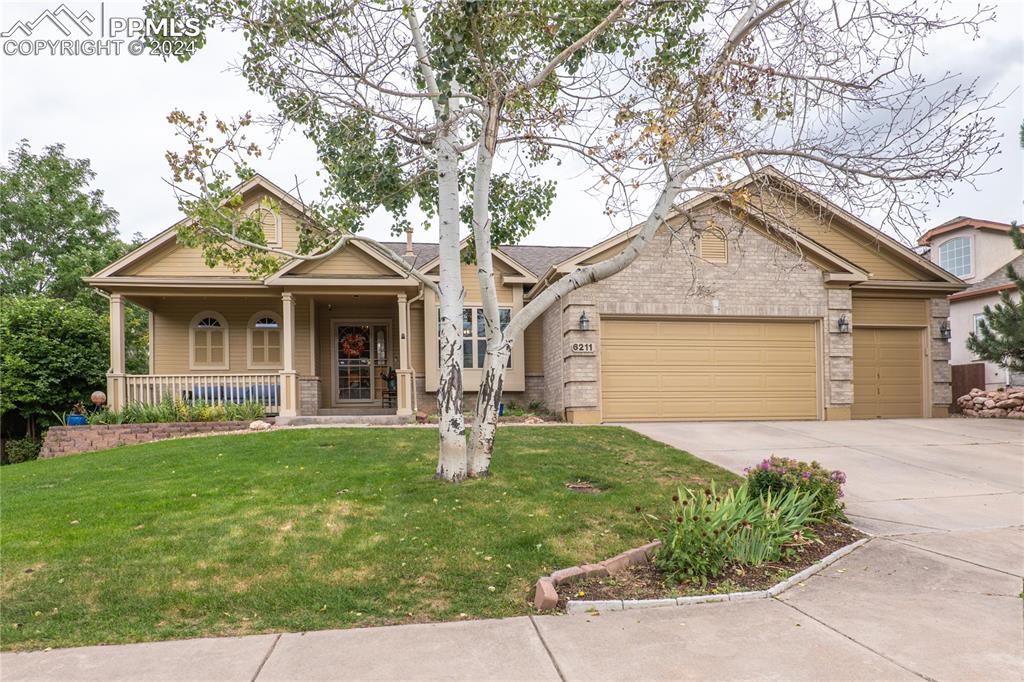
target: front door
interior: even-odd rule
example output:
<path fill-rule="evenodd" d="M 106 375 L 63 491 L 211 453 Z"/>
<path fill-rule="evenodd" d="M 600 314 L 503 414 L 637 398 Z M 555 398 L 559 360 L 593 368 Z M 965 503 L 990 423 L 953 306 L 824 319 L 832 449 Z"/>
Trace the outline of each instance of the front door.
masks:
<path fill-rule="evenodd" d="M 383 382 L 380 375 L 386 368 L 388 347 L 388 325 L 384 323 L 346 323 L 335 323 L 335 341 L 336 377 L 334 399 L 335 404 L 363 401 L 372 401 L 380 398 Z"/>

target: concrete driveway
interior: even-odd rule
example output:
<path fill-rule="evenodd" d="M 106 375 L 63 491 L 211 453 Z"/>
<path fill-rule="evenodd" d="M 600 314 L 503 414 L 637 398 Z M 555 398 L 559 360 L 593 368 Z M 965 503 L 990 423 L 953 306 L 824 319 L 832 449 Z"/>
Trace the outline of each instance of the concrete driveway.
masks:
<path fill-rule="evenodd" d="M 913 675 L 934 679 L 1024 679 L 1024 621 L 1021 596 L 1024 573 L 1024 422 L 952 419 L 827 422 L 676 423 L 628 424 L 630 428 L 737 472 L 772 454 L 819 462 L 847 472 L 847 510 L 855 526 L 876 537 L 862 548 L 797 588 L 781 594 L 777 600 Z M 866 668 L 835 671 L 837 677 L 870 677 Z"/>

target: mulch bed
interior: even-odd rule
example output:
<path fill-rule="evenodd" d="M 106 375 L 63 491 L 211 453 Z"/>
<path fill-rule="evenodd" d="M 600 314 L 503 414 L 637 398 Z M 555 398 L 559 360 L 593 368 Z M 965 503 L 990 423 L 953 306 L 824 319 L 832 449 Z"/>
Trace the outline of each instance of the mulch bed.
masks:
<path fill-rule="evenodd" d="M 669 586 L 663 573 L 653 564 L 642 564 L 631 566 L 612 576 L 561 584 L 556 587 L 559 597 L 558 608 L 564 611 L 567 600 L 650 599 L 706 594 L 764 590 L 811 565 L 835 551 L 864 537 L 863 533 L 843 523 L 833 522 L 812 526 L 819 541 L 802 546 L 790 560 L 753 567 L 737 564 L 729 566 L 716 578 L 710 579 L 704 587 L 698 583 L 686 582 Z"/>

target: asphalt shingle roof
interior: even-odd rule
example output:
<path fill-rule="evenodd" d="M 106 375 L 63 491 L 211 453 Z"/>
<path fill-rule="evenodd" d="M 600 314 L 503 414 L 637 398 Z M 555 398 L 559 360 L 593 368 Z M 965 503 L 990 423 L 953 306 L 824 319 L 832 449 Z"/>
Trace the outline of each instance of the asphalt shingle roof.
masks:
<path fill-rule="evenodd" d="M 502 246 L 497 249 L 524 266 L 537 277 L 542 277 L 551 266 L 561 262 L 589 248 L 581 246 L 547 246 L 518 245 L 514 246 Z M 406 256 L 407 246 L 406 242 L 380 242 L 406 260 L 415 267 L 421 267 L 438 256 L 438 244 L 414 242 L 412 246 L 413 250 L 413 256 Z"/>

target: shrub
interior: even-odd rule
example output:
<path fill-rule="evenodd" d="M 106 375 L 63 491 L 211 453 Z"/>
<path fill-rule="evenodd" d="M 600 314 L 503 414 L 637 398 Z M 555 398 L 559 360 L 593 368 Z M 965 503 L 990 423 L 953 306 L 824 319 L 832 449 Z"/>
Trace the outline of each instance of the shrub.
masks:
<path fill-rule="evenodd" d="M 813 536 L 808 526 L 818 520 L 814 512 L 815 496 L 805 490 L 793 489 L 779 493 L 756 494 L 747 483 L 719 494 L 714 485 L 704 490 L 680 489 L 673 499 L 673 516 L 661 530 L 662 545 L 654 562 L 673 581 L 691 580 L 705 585 L 708 579 L 717 577 L 729 563 L 738 562 L 754 566 L 778 560 L 787 554 L 791 547 Z"/>
<path fill-rule="evenodd" d="M 100 410 L 89 416 L 89 424 L 153 423 L 176 422 L 249 421 L 265 418 L 265 407 L 259 402 L 227 403 L 220 405 L 214 405 L 201 400 L 189 402 L 181 399 L 167 396 L 158 404 L 129 403 L 119 412 L 108 409 Z"/>
<path fill-rule="evenodd" d="M 3 459 L 5 463 L 14 464 L 37 459 L 40 449 L 40 444 L 31 438 L 23 438 L 19 439 L 6 439 L 3 446 Z"/>
<path fill-rule="evenodd" d="M 823 520 L 845 520 L 844 506 L 841 500 L 843 496 L 842 486 L 846 481 L 846 474 L 838 470 L 830 471 L 815 461 L 808 463 L 793 459 L 773 456 L 764 460 L 758 465 L 745 470 L 750 488 L 756 495 L 763 495 L 769 492 L 776 493 L 797 489 L 812 493 L 815 497 L 815 514 Z"/>

